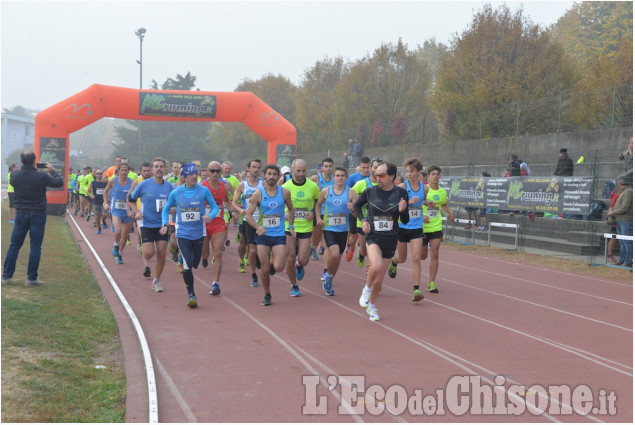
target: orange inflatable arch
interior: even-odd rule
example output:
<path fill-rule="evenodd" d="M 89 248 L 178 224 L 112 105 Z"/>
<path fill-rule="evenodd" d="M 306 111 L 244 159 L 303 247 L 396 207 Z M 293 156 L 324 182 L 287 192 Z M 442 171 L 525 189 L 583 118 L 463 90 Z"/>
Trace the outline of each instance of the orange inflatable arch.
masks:
<path fill-rule="evenodd" d="M 38 113 L 35 119 L 35 131 L 34 150 L 40 162 L 50 162 L 64 178 L 65 184 L 63 188 L 47 191 L 48 214 L 62 215 L 66 211 L 69 158 L 69 135 L 74 132 L 104 117 L 138 120 L 161 121 L 198 121 L 241 122 L 268 142 L 267 163 L 277 163 L 280 157 L 296 156 L 296 128 L 283 117 L 251 92 L 218 92 L 159 90 L 143 90 L 94 84 L 88 88 Z"/>

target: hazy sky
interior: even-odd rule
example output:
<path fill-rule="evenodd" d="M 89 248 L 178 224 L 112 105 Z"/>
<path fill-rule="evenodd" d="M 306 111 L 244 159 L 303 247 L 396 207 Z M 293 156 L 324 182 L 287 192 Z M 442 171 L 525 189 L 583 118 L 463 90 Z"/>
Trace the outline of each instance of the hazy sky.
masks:
<path fill-rule="evenodd" d="M 233 91 L 243 79 L 257 80 L 268 73 L 285 76 L 295 83 L 299 83 L 305 70 L 324 57 L 342 56 L 345 60 L 355 60 L 365 56 L 383 43 L 396 42 L 400 37 L 411 49 L 431 38 L 447 44 L 455 33 L 460 33 L 468 27 L 472 17 L 486 2 L 466 1 L 320 1 L 122 1 L 43 1 L 37 2 L 1 0 L 1 101 L 3 109 L 19 105 L 29 108 L 44 109 L 96 83 L 139 88 L 139 41 L 134 32 L 143 26 L 147 31 L 143 44 L 143 88 L 148 88 L 152 79 L 162 83 L 169 77 L 190 72 L 197 77 L 197 87 L 205 91 Z M 513 11 L 522 4 L 526 15 L 534 22 L 545 26 L 555 23 L 575 2 L 549 1 L 506 2 Z M 495 7 L 501 2 L 491 2 Z"/>

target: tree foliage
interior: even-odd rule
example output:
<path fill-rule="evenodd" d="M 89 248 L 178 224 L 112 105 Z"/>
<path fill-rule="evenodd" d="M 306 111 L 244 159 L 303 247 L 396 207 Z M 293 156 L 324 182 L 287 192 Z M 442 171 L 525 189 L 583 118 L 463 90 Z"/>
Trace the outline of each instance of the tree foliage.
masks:
<path fill-rule="evenodd" d="M 632 126 L 633 98 L 632 94 L 633 74 L 633 6 L 632 2 L 584 2 L 576 4 L 551 28 L 555 38 L 566 46 L 567 53 L 575 63 L 577 72 L 577 87 L 570 99 L 571 106 L 567 112 L 568 119 L 578 128 L 603 128 L 615 126 Z"/>
<path fill-rule="evenodd" d="M 541 109 L 524 112 L 521 100 L 531 100 L 549 96 L 558 96 L 562 90 L 571 89 L 574 81 L 573 67 L 565 56 L 563 47 L 558 43 L 553 42 L 548 32 L 523 15 L 522 9 L 512 12 L 505 4 L 494 10 L 491 5 L 486 5 L 482 10 L 476 13 L 469 28 L 453 38 L 449 51 L 440 58 L 436 91 L 433 98 L 434 105 L 439 118 L 452 123 L 447 132 L 457 137 L 468 137 L 478 135 L 485 137 L 512 134 L 517 131 L 516 125 L 521 114 L 532 114 L 524 117 L 522 133 L 533 131 L 536 126 L 543 126 L 548 118 L 542 114 L 547 112 Z"/>
<path fill-rule="evenodd" d="M 252 158 L 266 158 L 267 144 L 263 139 L 241 123 L 214 123 L 207 137 L 203 147 L 205 152 L 214 159 L 234 159 L 239 158 L 245 161 Z M 269 74 L 258 80 L 245 80 L 236 88 L 236 92 L 251 92 L 293 124 L 295 120 L 295 112 L 294 99 L 296 87 L 286 77 Z"/>

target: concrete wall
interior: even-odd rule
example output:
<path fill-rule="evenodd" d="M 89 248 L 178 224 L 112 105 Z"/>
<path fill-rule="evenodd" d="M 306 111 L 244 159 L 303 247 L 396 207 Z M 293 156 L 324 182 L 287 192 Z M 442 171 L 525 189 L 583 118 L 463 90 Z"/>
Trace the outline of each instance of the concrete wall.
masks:
<path fill-rule="evenodd" d="M 618 175 L 623 170 L 623 162 L 616 158 L 619 153 L 624 151 L 633 132 L 632 127 L 573 133 L 559 133 L 531 136 L 524 136 L 492 139 L 483 141 L 459 141 L 451 143 L 433 143 L 416 146 L 400 146 L 364 149 L 364 155 L 371 158 L 380 156 L 383 160 L 392 162 L 399 166 L 410 156 L 420 157 L 425 165 L 436 164 L 442 167 L 445 175 L 477 175 L 484 170 L 489 171 L 493 176 L 501 175 L 507 164 L 507 156 L 513 152 L 529 164 L 533 175 L 551 175 L 555 169 L 560 148 L 565 147 L 575 163 L 581 155 L 585 157 L 585 164 L 576 164 L 574 176 L 591 176 L 594 157 L 597 162 L 598 175 L 600 179 Z M 303 154 L 300 147 L 299 157 L 307 160 L 310 169 L 314 169 L 325 156 L 327 152 L 319 153 Z M 330 153 L 337 166 L 342 164 L 343 151 L 335 151 Z"/>

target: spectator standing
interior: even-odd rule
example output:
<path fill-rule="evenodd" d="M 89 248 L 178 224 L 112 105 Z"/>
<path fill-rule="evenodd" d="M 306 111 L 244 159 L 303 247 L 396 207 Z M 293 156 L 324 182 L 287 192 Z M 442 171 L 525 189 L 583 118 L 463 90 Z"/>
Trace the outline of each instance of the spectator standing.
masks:
<path fill-rule="evenodd" d="M 344 158 L 342 165 L 342 166 L 348 170 L 349 167 L 350 169 L 350 159 L 348 153 L 344 152 L 346 153 L 343 154 Z"/>
<path fill-rule="evenodd" d="M 620 175 L 616 180 L 621 193 L 614 206 L 608 210 L 608 215 L 612 215 L 616 218 L 617 231 L 618 235 L 629 236 L 633 236 L 633 202 L 632 175 Z M 628 267 L 632 267 L 633 259 L 633 240 L 620 240 L 620 257 L 615 265 L 622 265 Z"/>
<path fill-rule="evenodd" d="M 353 155 L 353 148 L 354 146 L 353 139 L 349 139 L 348 142 L 348 147 L 347 156 L 349 157 L 349 161 L 352 161 Z M 354 167 L 357 165 L 357 163 L 353 162 L 352 162 L 351 166 Z"/>
<path fill-rule="evenodd" d="M 574 168 L 573 160 L 569 157 L 567 152 L 567 148 L 561 148 L 560 150 L 559 157 L 556 169 L 553 175 L 556 176 L 573 176 Z"/>
<path fill-rule="evenodd" d="M 516 154 L 512 154 L 508 156 L 509 175 L 512 177 L 517 176 L 521 176 L 521 169 L 520 164 L 522 163 L 518 160 L 518 156 Z"/>
<path fill-rule="evenodd" d="M 363 148 L 361 140 L 357 137 L 353 143 L 352 154 L 352 162 L 353 166 L 357 166 L 359 163 L 361 156 L 363 152 Z"/>
<path fill-rule="evenodd" d="M 633 138 L 631 137 L 627 150 L 619 154 L 618 157 L 620 160 L 624 160 L 624 172 L 628 171 L 633 169 Z"/>
<path fill-rule="evenodd" d="M 14 188 L 16 213 L 14 226 L 8 251 L 6 255 L 2 277 L 2 283 L 10 283 L 15 270 L 18 255 L 28 232 L 30 236 L 30 251 L 27 272 L 26 286 L 40 286 L 43 282 L 38 279 L 38 271 L 41 255 L 41 246 L 45 231 L 47 202 L 46 197 L 46 187 L 62 188 L 64 184 L 63 178 L 54 169 L 50 163 L 46 163 L 45 172 L 40 172 L 35 166 L 36 155 L 31 151 L 24 151 L 21 155 L 22 168 L 12 172 L 10 176 L 11 183 Z"/>
<path fill-rule="evenodd" d="M 17 164 L 10 164 L 9 171 L 7 181 L 8 182 L 7 187 L 8 196 L 9 200 L 9 207 L 8 211 L 9 223 L 12 224 L 14 223 L 15 213 L 15 197 L 14 188 L 11 183 L 11 172 L 18 170 Z"/>

